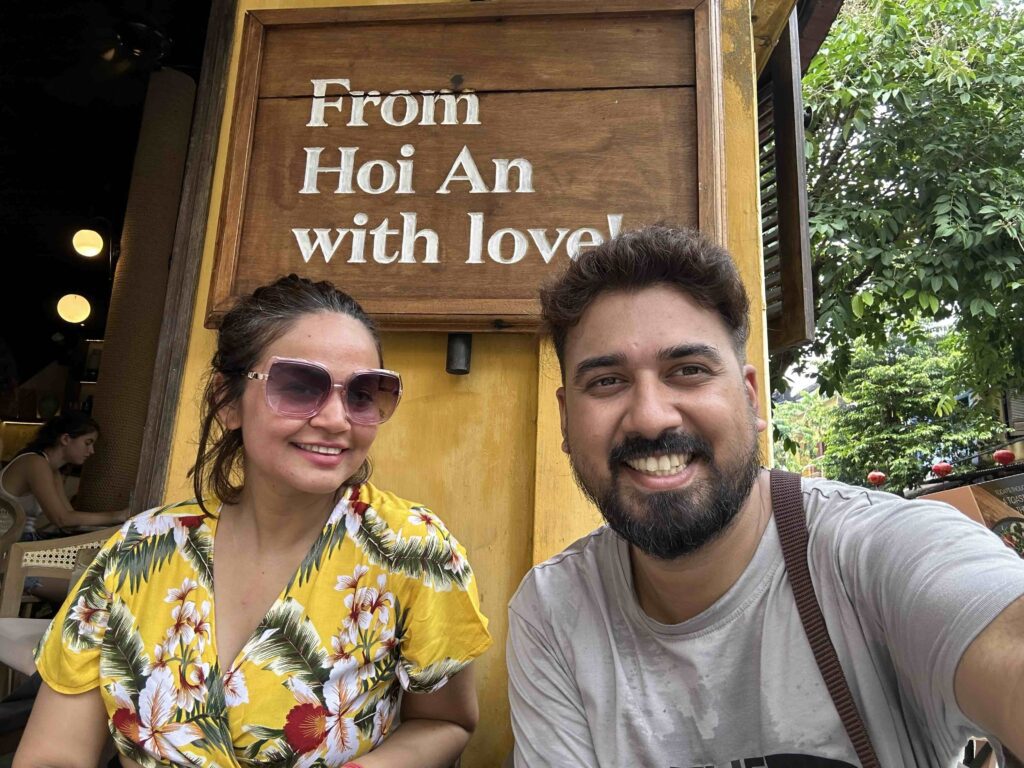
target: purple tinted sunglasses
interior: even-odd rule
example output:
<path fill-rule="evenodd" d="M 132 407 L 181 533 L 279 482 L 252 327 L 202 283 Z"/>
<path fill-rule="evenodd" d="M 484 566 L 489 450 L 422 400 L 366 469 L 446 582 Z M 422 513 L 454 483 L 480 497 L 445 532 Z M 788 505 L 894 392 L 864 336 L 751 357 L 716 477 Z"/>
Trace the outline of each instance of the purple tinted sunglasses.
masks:
<path fill-rule="evenodd" d="M 402 394 L 401 376 L 396 372 L 384 369 L 367 369 L 354 371 L 345 382 L 335 384 L 330 373 L 322 364 L 306 360 L 272 357 L 269 371 L 265 373 L 251 371 L 244 373 L 247 379 L 266 381 L 266 403 L 276 413 L 287 418 L 306 419 L 311 418 L 321 411 L 334 389 L 342 389 L 346 414 L 351 422 L 362 425 L 376 425 L 387 421 L 396 409 Z"/>

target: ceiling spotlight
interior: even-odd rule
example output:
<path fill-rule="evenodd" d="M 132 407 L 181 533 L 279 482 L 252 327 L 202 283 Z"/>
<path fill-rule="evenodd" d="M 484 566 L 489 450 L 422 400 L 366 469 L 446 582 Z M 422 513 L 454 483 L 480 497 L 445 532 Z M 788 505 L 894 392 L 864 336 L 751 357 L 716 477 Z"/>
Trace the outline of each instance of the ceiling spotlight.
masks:
<path fill-rule="evenodd" d="M 67 322 L 76 324 L 84 322 L 89 316 L 91 312 L 91 306 L 88 300 L 83 296 L 76 294 L 66 294 L 57 302 L 57 311 L 60 317 Z"/>
<path fill-rule="evenodd" d="M 102 236 L 97 231 L 89 229 L 80 229 L 74 235 L 72 241 L 73 246 L 76 252 L 85 257 L 92 257 L 98 255 L 102 250 L 104 245 Z"/>

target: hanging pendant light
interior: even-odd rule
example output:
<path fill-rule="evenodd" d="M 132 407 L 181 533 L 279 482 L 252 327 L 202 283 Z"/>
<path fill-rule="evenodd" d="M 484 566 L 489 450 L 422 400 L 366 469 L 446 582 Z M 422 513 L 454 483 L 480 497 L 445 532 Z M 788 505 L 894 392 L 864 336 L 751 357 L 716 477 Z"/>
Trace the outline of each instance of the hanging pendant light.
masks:
<path fill-rule="evenodd" d="M 77 324 L 85 321 L 89 316 L 91 312 L 91 306 L 88 300 L 83 296 L 76 294 L 66 294 L 57 302 L 57 312 L 62 319 L 69 323 Z"/>
<path fill-rule="evenodd" d="M 99 254 L 103 250 L 104 244 L 103 238 L 96 230 L 88 229 L 80 229 L 74 235 L 72 239 L 72 243 L 76 252 L 85 257 L 93 257 Z"/>

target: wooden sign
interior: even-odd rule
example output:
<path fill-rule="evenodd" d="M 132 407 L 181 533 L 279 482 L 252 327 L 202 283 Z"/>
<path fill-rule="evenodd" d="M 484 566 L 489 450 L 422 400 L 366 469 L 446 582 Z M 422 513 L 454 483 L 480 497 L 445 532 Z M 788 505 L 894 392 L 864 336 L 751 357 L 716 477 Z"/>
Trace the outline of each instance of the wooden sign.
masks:
<path fill-rule="evenodd" d="M 455 4 L 257 11 L 247 13 L 207 323 L 212 326 L 235 298 L 287 272 L 331 281 L 354 296 L 387 328 L 479 330 L 534 327 L 538 320 L 537 288 L 570 257 L 622 231 L 660 220 L 699 227 L 724 241 L 717 4 L 713 2 L 492 1 Z"/>

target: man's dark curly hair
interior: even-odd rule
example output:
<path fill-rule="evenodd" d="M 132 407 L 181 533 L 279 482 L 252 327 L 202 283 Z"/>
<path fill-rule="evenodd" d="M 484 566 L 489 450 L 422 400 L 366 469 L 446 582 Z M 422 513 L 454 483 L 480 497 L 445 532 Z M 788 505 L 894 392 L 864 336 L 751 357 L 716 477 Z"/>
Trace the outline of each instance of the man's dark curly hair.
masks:
<path fill-rule="evenodd" d="M 580 254 L 571 262 L 564 273 L 541 289 L 540 294 L 544 330 L 551 335 L 565 382 L 565 343 L 569 331 L 579 323 L 586 310 L 599 295 L 614 291 L 633 292 L 660 285 L 674 286 L 703 308 L 717 313 L 730 331 L 735 351 L 742 361 L 745 357 L 745 347 L 749 332 L 749 299 L 734 263 L 726 250 L 695 230 L 658 224 L 624 233 L 605 243 Z"/>

